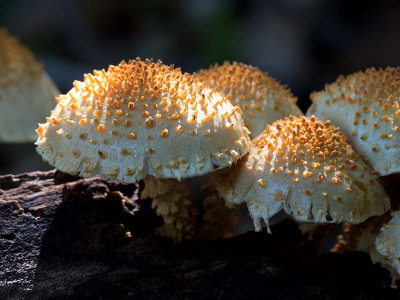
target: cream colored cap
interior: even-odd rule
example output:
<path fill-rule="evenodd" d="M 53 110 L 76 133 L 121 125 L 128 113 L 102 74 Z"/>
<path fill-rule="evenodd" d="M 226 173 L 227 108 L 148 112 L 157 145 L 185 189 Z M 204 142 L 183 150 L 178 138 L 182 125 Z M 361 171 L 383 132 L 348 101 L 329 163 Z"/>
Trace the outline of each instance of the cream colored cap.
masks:
<path fill-rule="evenodd" d="M 312 105 L 306 115 L 314 115 L 323 120 L 331 120 L 347 136 L 355 151 L 365 157 L 376 171 L 382 176 L 400 172 L 400 73 L 400 68 L 388 68 L 382 70 L 368 69 L 364 72 L 359 72 L 345 77 L 340 75 L 335 83 L 325 86 L 325 91 L 311 93 Z"/>
<path fill-rule="evenodd" d="M 35 128 L 39 122 L 42 122 L 56 104 L 55 97 L 59 92 L 52 81 L 45 72 L 42 65 L 36 61 L 32 53 L 24 46 L 19 43 L 17 39 L 9 35 L 6 30 L 0 28 L 0 142 L 32 142 L 36 140 Z"/>
<path fill-rule="evenodd" d="M 381 228 L 381 231 L 377 237 L 375 244 L 378 251 L 383 256 L 390 261 L 391 265 L 395 268 L 398 273 L 400 273 L 400 211 L 396 211 L 393 215 L 392 219 L 386 224 Z"/>
<path fill-rule="evenodd" d="M 127 63 L 123 62 L 116 66 L 110 66 L 107 71 L 94 71 L 94 75 L 90 74 L 84 76 L 84 82 L 75 81 L 73 89 L 58 98 L 59 103 L 53 111 L 46 124 L 41 124 L 38 130 L 37 150 L 44 159 L 61 171 L 74 174 L 79 173 L 83 178 L 99 174 L 103 179 L 114 179 L 124 182 L 133 182 L 141 179 L 148 175 L 160 178 L 183 178 L 201 175 L 229 166 L 249 151 L 248 131 L 240 116 L 239 108 L 235 107 L 220 93 L 212 90 L 189 74 L 182 74 L 180 70 L 151 60 L 142 61 L 138 58 Z"/>
<path fill-rule="evenodd" d="M 286 86 L 282 85 L 275 79 L 271 77 L 266 73 L 253 66 L 235 62 L 232 63 L 226 62 L 222 65 L 215 65 L 205 70 L 200 70 L 196 75 L 198 78 L 219 89 L 225 93 L 232 104 L 239 105 L 243 113 L 242 117 L 250 131 L 253 138 L 261 133 L 268 124 L 272 124 L 275 121 L 290 115 L 304 115 L 296 104 L 297 100 Z"/>
<path fill-rule="evenodd" d="M 249 155 L 235 165 L 227 180 L 219 183 L 218 188 L 220 194 L 230 205 L 246 202 L 257 231 L 261 229 L 260 220 L 263 219 L 268 225 L 268 219 L 274 215 L 282 209 L 299 221 L 321 223 L 333 223 L 344 222 L 359 223 L 371 216 L 382 214 L 390 208 L 390 202 L 375 172 L 354 151 L 340 131 L 328 122 L 323 122 L 314 117 L 291 117 L 276 121 L 252 142 Z"/>

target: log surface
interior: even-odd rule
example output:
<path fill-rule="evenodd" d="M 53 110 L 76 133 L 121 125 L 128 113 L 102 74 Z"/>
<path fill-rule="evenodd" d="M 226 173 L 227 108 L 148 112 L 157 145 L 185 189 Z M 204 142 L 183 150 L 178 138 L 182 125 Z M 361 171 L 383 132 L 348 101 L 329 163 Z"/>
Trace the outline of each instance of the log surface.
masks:
<path fill-rule="evenodd" d="M 313 244 L 304 240 L 296 226 L 291 221 L 272 226 L 273 235 L 268 235 L 264 232 L 248 233 L 229 239 L 206 242 L 187 242 L 181 245 L 175 245 L 169 240 L 151 234 L 161 221 L 150 208 L 150 201 L 139 200 L 139 186 L 100 181 L 96 178 L 82 179 L 53 171 L 0 176 L 0 299 L 92 298 L 197 299 L 211 298 L 234 299 L 261 297 L 271 299 L 400 299 L 399 291 L 390 289 L 391 278 L 388 271 L 371 263 L 368 256 L 362 253 L 330 254 L 318 255 Z"/>

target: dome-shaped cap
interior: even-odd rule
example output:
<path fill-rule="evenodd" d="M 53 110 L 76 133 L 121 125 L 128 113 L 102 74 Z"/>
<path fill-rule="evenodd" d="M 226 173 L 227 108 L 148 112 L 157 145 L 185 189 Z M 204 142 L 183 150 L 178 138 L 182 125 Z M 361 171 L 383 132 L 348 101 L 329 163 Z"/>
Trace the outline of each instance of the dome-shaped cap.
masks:
<path fill-rule="evenodd" d="M 398 273 L 400 273 L 400 211 L 396 211 L 393 215 L 392 219 L 386 224 L 381 228 L 381 231 L 377 237 L 375 244 L 378 251 L 383 256 L 390 261 L 391 265 L 395 268 Z"/>
<path fill-rule="evenodd" d="M 323 120 L 330 120 L 346 135 L 356 151 L 367 159 L 372 166 L 381 176 L 400 172 L 400 68 L 389 68 L 377 70 L 373 68 L 360 72 L 345 77 L 340 76 L 334 84 L 326 85 L 325 90 L 311 94 L 312 105 L 307 114 L 314 115 Z"/>
<path fill-rule="evenodd" d="M 79 173 L 85 177 L 98 174 L 105 179 L 110 178 L 125 182 L 133 182 L 150 175 L 160 178 L 183 178 L 201 175 L 229 166 L 248 152 L 249 145 L 248 130 L 244 125 L 237 107 L 233 107 L 223 95 L 208 88 L 206 84 L 198 82 L 191 74 L 182 74 L 180 70 L 151 60 L 142 61 L 138 58 L 127 63 L 123 62 L 116 66 L 110 66 L 108 71 L 96 71 L 92 74 L 85 75 L 84 82 L 75 81 L 73 89 L 58 98 L 59 103 L 53 111 L 47 123 L 40 125 L 38 131 L 37 151 L 52 165 L 65 173 Z"/>
<path fill-rule="evenodd" d="M 198 78 L 219 89 L 227 96 L 231 103 L 240 107 L 243 113 L 242 117 L 250 131 L 252 137 L 255 137 L 263 131 L 267 125 L 290 115 L 302 115 L 302 112 L 296 104 L 297 100 L 287 87 L 281 84 L 275 79 L 271 77 L 266 73 L 253 66 L 235 62 L 232 63 L 226 62 L 222 65 L 215 65 L 205 70 L 201 70 L 195 74 Z"/>
<path fill-rule="evenodd" d="M 17 39 L 9 35 L 6 30 L 0 28 L 0 142 L 31 142 L 36 140 L 35 129 L 38 123 L 44 121 L 46 117 L 54 107 L 56 103 L 55 98 L 59 93 L 54 84 L 44 71 L 42 64 L 38 63 L 31 52 L 24 46 L 19 43 Z"/>
<path fill-rule="evenodd" d="M 299 221 L 322 223 L 343 222 L 359 223 L 371 216 L 382 214 L 390 208 L 390 202 L 375 172 L 354 151 L 342 133 L 335 127 L 328 122 L 322 122 L 316 118 L 290 117 L 283 120 L 276 121 L 252 142 L 249 154 L 234 167 L 227 180 L 221 182 L 218 186 L 220 195 L 230 204 L 235 204 L 246 201 L 257 230 L 261 229 L 260 218 L 266 221 L 282 209 Z"/>

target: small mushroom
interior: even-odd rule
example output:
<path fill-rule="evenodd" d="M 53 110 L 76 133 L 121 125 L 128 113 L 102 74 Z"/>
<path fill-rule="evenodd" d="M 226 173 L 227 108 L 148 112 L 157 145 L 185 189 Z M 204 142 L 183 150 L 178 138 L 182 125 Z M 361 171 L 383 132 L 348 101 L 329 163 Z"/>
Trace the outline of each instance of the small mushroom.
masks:
<path fill-rule="evenodd" d="M 32 142 L 36 140 L 35 129 L 38 123 L 44 121 L 46 117 L 54 107 L 56 103 L 54 99 L 59 92 L 54 84 L 43 69 L 43 65 L 36 61 L 34 56 L 29 49 L 24 46 L 14 37 L 8 34 L 6 30 L 0 28 L 0 142 L 12 143 L 21 142 Z"/>
<path fill-rule="evenodd" d="M 346 76 L 339 76 L 336 82 L 325 86 L 325 90 L 311 94 L 312 105 L 306 115 L 314 115 L 323 120 L 329 120 L 345 134 L 357 153 L 365 157 L 376 171 L 382 176 L 400 172 L 400 91 L 400 68 L 389 68 L 377 70 L 373 68 Z"/>
<path fill-rule="evenodd" d="M 188 194 L 182 185 L 179 190 L 175 188 L 181 179 L 203 175 L 231 165 L 248 152 L 249 144 L 248 131 L 243 122 L 237 109 L 220 93 L 212 90 L 189 74 L 183 74 L 180 69 L 150 60 L 143 61 L 139 58 L 123 63 L 84 76 L 84 82 L 74 81 L 74 87 L 65 95 L 59 96 L 57 105 L 46 123 L 39 126 L 38 132 L 37 150 L 47 162 L 66 173 L 79 174 L 84 177 L 99 175 L 103 179 L 111 179 L 129 183 L 144 179 L 147 185 L 141 197 L 153 197 L 153 205 L 169 227 L 163 232 L 178 241 L 182 238 L 183 231 L 192 231 L 185 228 L 191 217 L 186 200 Z"/>
<path fill-rule="evenodd" d="M 253 66 L 236 62 L 231 63 L 226 62 L 222 65 L 215 65 L 205 70 L 201 70 L 194 75 L 205 82 L 206 82 L 212 87 L 216 88 L 222 91 L 234 105 L 238 105 L 242 111 L 242 117 L 251 133 L 251 137 L 256 137 L 265 129 L 266 125 L 290 115 L 304 115 L 296 104 L 297 100 L 286 86 L 282 85 L 275 79 L 271 77 L 266 73 Z"/>
<path fill-rule="evenodd" d="M 229 206 L 246 202 L 256 230 L 261 230 L 261 218 L 268 225 L 268 220 L 282 209 L 296 220 L 303 222 L 326 223 L 335 223 L 344 222 L 359 223 L 371 216 L 382 214 L 390 208 L 390 202 L 376 174 L 371 167 L 362 160 L 355 152 L 339 129 L 328 122 L 321 121 L 314 117 L 308 118 L 291 116 L 283 120 L 279 120 L 268 126 L 266 130 L 256 138 L 252 142 L 249 154 L 232 168 L 228 178 L 219 178 L 217 186 L 220 196 L 224 198 Z"/>

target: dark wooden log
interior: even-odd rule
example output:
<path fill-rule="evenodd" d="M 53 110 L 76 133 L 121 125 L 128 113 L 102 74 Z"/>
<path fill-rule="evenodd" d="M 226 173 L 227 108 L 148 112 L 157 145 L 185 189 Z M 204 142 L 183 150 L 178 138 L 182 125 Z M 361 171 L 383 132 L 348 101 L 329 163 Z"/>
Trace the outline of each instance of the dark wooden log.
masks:
<path fill-rule="evenodd" d="M 0 298 L 10 299 L 31 298 L 129 298 L 148 299 L 169 298 L 180 299 L 185 298 L 196 299 L 211 298 L 234 299 L 263 297 L 273 299 L 400 299 L 399 292 L 390 288 L 390 273 L 377 265 L 372 265 L 367 255 L 362 253 L 330 254 L 318 255 L 313 244 L 303 239 L 297 227 L 289 221 L 273 226 L 271 235 L 264 233 L 248 233 L 229 239 L 206 242 L 187 242 L 177 246 L 168 240 L 151 234 L 160 221 L 151 209 L 149 201 L 143 201 L 138 198 L 139 185 L 129 185 L 102 181 L 96 178 L 82 179 L 53 171 L 0 176 Z"/>

